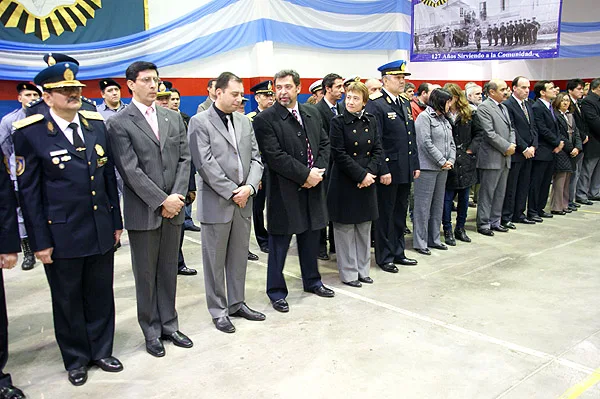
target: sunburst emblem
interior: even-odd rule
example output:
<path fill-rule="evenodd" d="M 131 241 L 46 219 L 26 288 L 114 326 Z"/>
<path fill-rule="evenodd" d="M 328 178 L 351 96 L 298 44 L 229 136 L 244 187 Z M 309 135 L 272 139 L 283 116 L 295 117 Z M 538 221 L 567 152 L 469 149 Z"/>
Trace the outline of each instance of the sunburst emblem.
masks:
<path fill-rule="evenodd" d="M 0 22 L 7 28 L 16 28 L 27 34 L 33 34 L 44 42 L 52 35 L 59 36 L 66 31 L 74 32 L 79 26 L 86 26 L 88 19 L 93 19 L 96 11 L 102 7 L 100 0 L 0 0 Z"/>

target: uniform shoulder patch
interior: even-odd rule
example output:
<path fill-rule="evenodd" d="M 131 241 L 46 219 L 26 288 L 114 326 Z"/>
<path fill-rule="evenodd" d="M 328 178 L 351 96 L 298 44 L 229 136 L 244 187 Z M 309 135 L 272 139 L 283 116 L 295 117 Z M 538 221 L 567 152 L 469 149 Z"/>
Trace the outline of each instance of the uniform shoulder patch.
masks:
<path fill-rule="evenodd" d="M 96 111 L 94 111 L 80 110 L 79 113 L 81 115 L 85 118 L 87 119 L 94 120 L 104 121 L 104 119 L 100 113 Z"/>
<path fill-rule="evenodd" d="M 16 129 L 20 129 L 40 121 L 44 119 L 44 115 L 40 114 L 35 114 L 18 121 L 13 122 L 12 126 Z"/>
<path fill-rule="evenodd" d="M 370 100 L 374 100 L 383 96 L 384 95 L 380 92 L 382 91 L 377 91 L 379 92 L 372 93 L 369 97 Z"/>
<path fill-rule="evenodd" d="M 257 112 L 253 111 L 245 115 L 252 121 L 253 119 L 257 114 Z"/>

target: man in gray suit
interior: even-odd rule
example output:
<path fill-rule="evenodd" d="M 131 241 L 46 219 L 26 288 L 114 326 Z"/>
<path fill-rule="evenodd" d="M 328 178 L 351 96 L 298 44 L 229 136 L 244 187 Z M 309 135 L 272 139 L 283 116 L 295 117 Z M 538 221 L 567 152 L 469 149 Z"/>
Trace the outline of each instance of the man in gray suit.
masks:
<path fill-rule="evenodd" d="M 200 104 L 197 108 L 197 114 L 207 110 L 214 102 L 216 98 L 215 90 L 216 79 L 211 79 L 208 81 L 207 90 L 209 95 L 204 102 Z"/>
<path fill-rule="evenodd" d="M 130 106 L 107 121 L 107 127 L 116 165 L 124 181 L 124 217 L 130 240 L 133 270 L 136 288 L 138 319 L 146 340 L 146 349 L 152 356 L 161 357 L 166 354 L 160 338 L 172 341 L 177 346 L 188 348 L 193 345 L 192 341 L 178 330 L 178 318 L 175 305 L 178 254 L 182 224 L 184 220 L 183 206 L 189 183 L 190 169 L 190 157 L 185 125 L 180 114 L 168 109 L 156 106 L 155 101 L 159 81 L 157 67 L 150 62 L 138 61 L 130 65 L 126 71 L 127 85 L 133 96 Z"/>
<path fill-rule="evenodd" d="M 208 308 L 217 329 L 227 333 L 235 333 L 235 328 L 228 316 L 242 317 L 248 320 L 261 321 L 265 319 L 265 315 L 249 308 L 244 301 L 244 294 L 252 210 L 252 197 L 257 191 L 263 170 L 258 147 L 250 119 L 237 112 L 244 94 L 242 80 L 231 72 L 224 72 L 216 79 L 216 101 L 206 111 L 196 115 L 191 119 L 189 127 L 189 142 L 193 160 L 202 178 L 198 217 L 202 225 L 202 253 L 206 296 Z"/>
<path fill-rule="evenodd" d="M 478 108 L 478 115 L 484 134 L 482 143 L 477 158 L 477 167 L 480 173 L 480 186 L 477 213 L 477 231 L 484 235 L 493 236 L 495 231 L 508 232 L 508 229 L 500 224 L 507 180 L 511 162 L 511 155 L 515 153 L 516 145 L 515 132 L 509 118 L 508 111 L 502 103 L 508 96 L 507 83 L 498 79 L 494 79 L 485 84 L 484 91 L 488 97 Z"/>

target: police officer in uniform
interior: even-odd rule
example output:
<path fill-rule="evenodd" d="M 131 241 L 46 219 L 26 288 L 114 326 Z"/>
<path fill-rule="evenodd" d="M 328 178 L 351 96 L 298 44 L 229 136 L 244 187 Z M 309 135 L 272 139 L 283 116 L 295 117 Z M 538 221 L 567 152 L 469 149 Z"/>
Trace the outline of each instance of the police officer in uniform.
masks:
<path fill-rule="evenodd" d="M 97 111 L 81 111 L 81 89 L 84 85 L 76 80 L 77 64 L 69 62 L 60 62 L 42 70 L 33 81 L 44 88 L 43 99 L 46 106 L 37 108 L 40 112 L 15 123 L 14 143 L 21 205 L 32 249 L 44 265 L 51 292 L 55 333 L 69 380 L 73 385 L 83 385 L 87 380 L 87 370 L 90 365 L 95 365 L 108 372 L 118 372 L 124 368 L 119 360 L 112 356 L 115 321 L 113 286 L 114 260 L 114 245 L 120 237 L 123 228 L 119 203 L 112 155 L 102 117 Z"/>
<path fill-rule="evenodd" d="M 5 170 L 0 169 L 0 200 L 0 224 L 2 227 L 0 230 L 0 399 L 20 399 L 25 398 L 24 393 L 18 388 L 12 385 L 11 376 L 3 371 L 8 359 L 8 324 L 3 275 L 2 269 L 11 269 L 17 264 L 17 254 L 20 250 L 19 234 L 18 227 L 15 194 L 13 190 L 12 182 Z M 0 148 L 0 158 L 5 156 Z"/>
<path fill-rule="evenodd" d="M 383 88 L 381 92 L 370 96 L 370 100 L 365 107 L 365 111 L 375 116 L 381 137 L 383 152 L 377 189 L 379 216 L 375 229 L 375 252 L 376 262 L 383 271 L 394 273 L 399 272 L 394 263 L 409 266 L 417 265 L 417 260 L 406 258 L 404 233 L 406 228 L 406 218 L 411 184 L 414 178 L 418 178 L 420 171 L 415 132 L 410 103 L 400 96 L 404 89 L 406 76 L 411 75 L 406 69 L 406 63 L 403 59 L 383 65 L 377 69 L 382 73 Z"/>
<path fill-rule="evenodd" d="M 4 161 L 6 169 L 10 171 L 11 180 L 13 183 L 15 191 L 18 191 L 14 150 L 13 141 L 12 136 L 14 132 L 13 123 L 26 117 L 26 108 L 27 104 L 40 98 L 41 92 L 33 82 L 21 82 L 17 83 L 18 100 L 23 106 L 6 115 L 0 122 L 0 145 L 5 156 Z M 34 254 L 31 250 L 20 207 L 17 207 L 19 230 L 24 258 L 21 267 L 24 270 L 32 270 L 36 262 Z"/>
<path fill-rule="evenodd" d="M 255 236 L 258 244 L 262 252 L 269 253 L 268 240 L 268 234 L 264 224 L 264 211 L 266 200 L 266 188 L 268 185 L 268 169 L 263 159 L 264 172 L 263 173 L 261 183 L 253 201 L 253 221 Z M 246 115 L 253 121 L 255 116 L 266 109 L 272 106 L 274 102 L 274 97 L 273 84 L 271 80 L 267 80 L 259 83 L 249 89 L 255 96 L 258 106 L 251 112 Z"/>
<path fill-rule="evenodd" d="M 113 79 L 109 78 L 106 78 L 99 81 L 99 87 L 104 101 L 96 107 L 97 111 L 102 115 L 105 120 L 109 118 L 127 106 L 121 100 L 121 87 L 119 83 Z"/>

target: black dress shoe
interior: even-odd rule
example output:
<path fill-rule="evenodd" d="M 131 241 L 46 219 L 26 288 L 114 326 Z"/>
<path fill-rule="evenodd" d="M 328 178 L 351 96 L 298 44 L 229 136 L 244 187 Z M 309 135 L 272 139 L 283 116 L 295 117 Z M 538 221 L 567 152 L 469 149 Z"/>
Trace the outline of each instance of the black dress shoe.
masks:
<path fill-rule="evenodd" d="M 582 207 L 581 206 L 581 205 L 575 202 L 573 202 L 568 205 L 578 208 Z"/>
<path fill-rule="evenodd" d="M 463 229 L 465 228 L 456 228 L 454 231 L 455 239 L 465 242 L 469 243 L 472 241 L 471 240 L 466 233 L 467 232 Z"/>
<path fill-rule="evenodd" d="M 508 229 L 512 229 L 515 230 L 516 228 L 515 224 L 509 221 L 510 222 L 505 222 L 500 225 Z"/>
<path fill-rule="evenodd" d="M 451 230 L 445 230 L 444 233 L 445 243 L 448 245 L 452 246 L 456 246 L 456 241 L 454 236 Z"/>
<path fill-rule="evenodd" d="M 201 229 L 200 227 L 193 224 L 189 225 L 185 225 L 184 227 L 184 230 L 188 231 L 199 232 L 201 231 Z"/>
<path fill-rule="evenodd" d="M 539 214 L 540 217 L 545 218 L 553 218 L 553 215 L 550 213 L 543 211 Z"/>
<path fill-rule="evenodd" d="M 265 253 L 269 253 L 269 247 L 266 245 L 260 247 L 261 252 Z"/>
<path fill-rule="evenodd" d="M 7 385 L 9 386 L 4 386 L 0 388 L 0 399 L 22 399 L 26 398 L 25 394 L 18 388 L 12 385 Z"/>
<path fill-rule="evenodd" d="M 570 208 L 566 208 L 562 210 L 564 211 L 562 212 L 568 213 L 572 213 L 572 210 Z"/>
<path fill-rule="evenodd" d="M 413 232 L 409 229 L 411 228 L 405 227 L 404 232 L 405 235 L 411 234 Z"/>
<path fill-rule="evenodd" d="M 593 201 L 600 201 L 600 196 L 591 196 L 593 197 L 589 197 L 588 200 Z"/>
<path fill-rule="evenodd" d="M 395 264 L 390 262 L 388 263 L 380 264 L 379 267 L 384 271 L 390 273 L 398 273 L 398 268 L 394 265 Z"/>
<path fill-rule="evenodd" d="M 373 284 L 373 279 L 367 276 L 368 277 L 359 277 L 359 279 L 358 280 L 363 283 L 369 284 Z"/>
<path fill-rule="evenodd" d="M 246 305 L 246 303 L 242 303 L 241 307 L 235 312 L 229 315 L 232 317 L 241 317 L 247 320 L 254 321 L 263 321 L 267 318 L 263 313 L 253 310 Z"/>
<path fill-rule="evenodd" d="M 226 333 L 234 333 L 236 330 L 234 326 L 231 322 L 228 316 L 224 316 L 226 317 L 221 317 L 213 319 L 213 322 L 218 330 L 223 332 Z"/>
<path fill-rule="evenodd" d="M 187 266 L 184 266 L 178 270 L 178 275 L 183 275 L 187 276 L 196 275 L 198 270 L 189 268 Z"/>
<path fill-rule="evenodd" d="M 559 211 L 556 211 L 552 210 L 551 212 L 551 216 L 554 215 L 566 215 L 566 212 L 562 211 L 563 210 Z M 544 215 L 543 217 L 545 217 Z"/>
<path fill-rule="evenodd" d="M 284 299 L 278 299 L 280 300 L 273 301 L 272 304 L 273 307 L 276 311 L 284 313 L 289 312 L 289 306 L 286 300 Z"/>
<path fill-rule="evenodd" d="M 529 215 L 528 220 L 530 220 L 537 223 L 542 223 L 543 221 L 543 220 L 540 216 L 534 215 L 536 216 L 530 216 Z"/>
<path fill-rule="evenodd" d="M 320 252 L 318 256 L 318 259 L 321 260 L 326 261 L 330 260 L 330 258 L 327 252 Z"/>
<path fill-rule="evenodd" d="M 152 339 L 154 340 L 146 341 L 146 348 L 147 352 L 153 356 L 158 357 L 164 357 L 165 355 L 165 350 L 164 346 L 160 340 L 158 339 Z"/>
<path fill-rule="evenodd" d="M 194 345 L 190 338 L 186 336 L 186 335 L 179 331 L 176 331 L 169 335 L 165 335 L 161 336 L 161 339 L 170 341 L 176 346 L 184 348 L 190 348 Z"/>
<path fill-rule="evenodd" d="M 72 370 L 68 370 L 68 380 L 75 386 L 80 386 L 84 384 L 87 380 L 87 367 L 83 366 L 80 367 Z"/>
<path fill-rule="evenodd" d="M 472 201 L 469 201 L 468 206 L 468 207 L 472 208 L 476 208 L 476 204 Z"/>
<path fill-rule="evenodd" d="M 537 223 L 533 220 L 527 218 L 523 218 L 515 221 L 515 223 L 527 224 L 530 225 L 535 224 Z"/>
<path fill-rule="evenodd" d="M 354 281 L 345 282 L 341 282 L 344 284 L 353 287 L 358 288 L 362 287 L 362 283 L 358 280 L 352 280 Z"/>
<path fill-rule="evenodd" d="M 593 202 L 588 199 L 576 199 L 576 203 L 582 204 L 585 205 L 593 205 Z"/>
<path fill-rule="evenodd" d="M 248 260 L 252 261 L 256 261 L 259 260 L 259 257 L 255 254 L 249 251 L 248 252 Z"/>
<path fill-rule="evenodd" d="M 112 356 L 93 361 L 93 363 L 104 371 L 109 372 L 119 372 L 123 370 L 123 366 L 121 362 L 116 358 Z"/>
<path fill-rule="evenodd" d="M 493 226 L 492 225 L 491 230 L 499 232 L 501 232 L 505 233 L 509 231 L 509 229 L 508 228 L 501 225 L 497 225 L 499 226 Z"/>
<path fill-rule="evenodd" d="M 428 247 L 431 248 L 439 250 L 448 250 L 448 247 L 444 244 L 432 244 Z"/>
<path fill-rule="evenodd" d="M 311 290 L 307 290 L 306 292 L 309 292 L 317 295 L 317 296 L 330 298 L 335 296 L 335 295 L 334 291 L 322 285 L 318 287 Z"/>
<path fill-rule="evenodd" d="M 492 229 L 486 228 L 479 228 L 478 227 L 477 232 L 483 235 L 490 236 L 494 236 L 494 231 L 493 233 Z"/>
<path fill-rule="evenodd" d="M 431 255 L 431 251 L 427 248 L 422 249 L 420 248 L 415 248 L 415 251 L 419 253 L 419 254 L 426 255 Z"/>
<path fill-rule="evenodd" d="M 407 258 L 403 257 L 405 258 L 395 258 L 394 261 L 395 264 L 398 264 L 406 266 L 416 266 L 418 262 L 414 259 Z"/>
<path fill-rule="evenodd" d="M 575 205 L 570 204 L 568 207 L 569 210 L 573 212 L 578 211 L 578 207 L 574 206 Z"/>

